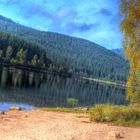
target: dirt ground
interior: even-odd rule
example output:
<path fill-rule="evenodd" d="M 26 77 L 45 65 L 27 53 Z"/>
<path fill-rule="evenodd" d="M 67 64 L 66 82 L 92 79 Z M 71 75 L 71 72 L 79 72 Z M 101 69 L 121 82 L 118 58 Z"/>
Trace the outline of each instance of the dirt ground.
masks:
<path fill-rule="evenodd" d="M 0 115 L 0 140 L 113 140 L 112 138 L 108 137 L 108 132 L 113 131 L 120 131 L 121 133 L 122 140 L 140 140 L 140 128 L 131 128 L 123 127 L 109 126 L 105 124 L 90 123 L 88 117 L 80 114 L 64 113 L 43 111 L 38 109 L 39 110 L 23 111 L 10 111 L 8 112 L 4 115 Z"/>

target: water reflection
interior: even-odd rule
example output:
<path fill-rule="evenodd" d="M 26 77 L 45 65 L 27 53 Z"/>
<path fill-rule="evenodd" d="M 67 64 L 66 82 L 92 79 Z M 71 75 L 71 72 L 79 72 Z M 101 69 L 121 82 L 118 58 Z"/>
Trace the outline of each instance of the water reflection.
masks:
<path fill-rule="evenodd" d="M 0 79 L 1 87 L 4 88 L 8 86 L 21 87 L 27 87 L 25 88 L 31 87 L 29 88 L 34 87 L 39 87 L 41 83 L 43 80 L 43 75 L 42 73 L 32 72 L 27 71 L 19 69 L 12 67 L 5 67 L 1 66 L 0 75 Z"/>
<path fill-rule="evenodd" d="M 67 101 L 68 98 L 76 99 L 78 102 L 77 106 L 91 106 L 95 104 L 101 104 L 105 103 L 112 104 L 128 104 L 125 100 L 125 89 L 119 87 L 115 87 L 110 85 L 100 84 L 92 81 L 69 78 L 57 76 L 52 75 L 48 74 L 44 76 L 38 73 L 19 71 L 20 70 L 10 71 L 3 67 L 1 78 L 1 83 L 2 87 L 6 86 L 6 88 L 1 88 L 0 91 L 0 101 L 5 102 L 9 102 L 22 103 L 35 106 L 38 107 L 48 106 L 49 107 L 69 107 L 69 105 Z M 14 86 L 10 86 L 10 83 L 14 83 Z M 5 81 L 5 77 L 9 80 L 7 81 L 6 79 Z M 26 88 L 28 87 L 33 87 L 31 88 Z M 39 88 L 34 88 L 36 87 L 41 87 Z M 14 73 L 16 76 L 13 76 Z M 17 76 L 18 78 L 14 78 Z"/>

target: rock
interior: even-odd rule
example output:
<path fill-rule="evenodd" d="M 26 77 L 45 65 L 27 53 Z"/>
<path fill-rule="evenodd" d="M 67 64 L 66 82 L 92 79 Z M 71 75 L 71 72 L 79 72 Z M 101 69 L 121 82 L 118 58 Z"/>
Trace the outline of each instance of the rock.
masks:
<path fill-rule="evenodd" d="M 114 137 L 112 138 L 117 139 L 121 137 L 120 134 L 120 132 L 118 131 L 110 131 L 109 133 L 108 131 L 108 136 L 110 137 Z"/>
<path fill-rule="evenodd" d="M 28 115 L 23 116 L 26 118 L 28 118 Z"/>
<path fill-rule="evenodd" d="M 75 107 L 74 110 L 81 110 L 81 107 Z"/>
<path fill-rule="evenodd" d="M 76 107 L 78 108 L 74 108 L 74 110 L 78 110 L 87 111 L 90 109 L 87 107 Z"/>
<path fill-rule="evenodd" d="M 10 107 L 9 110 L 15 110 L 19 111 L 23 109 L 20 107 Z"/>
<path fill-rule="evenodd" d="M 83 111 L 88 111 L 90 109 L 86 107 L 81 109 Z"/>
<path fill-rule="evenodd" d="M 0 114 L 3 115 L 6 113 L 4 111 L 0 111 Z"/>

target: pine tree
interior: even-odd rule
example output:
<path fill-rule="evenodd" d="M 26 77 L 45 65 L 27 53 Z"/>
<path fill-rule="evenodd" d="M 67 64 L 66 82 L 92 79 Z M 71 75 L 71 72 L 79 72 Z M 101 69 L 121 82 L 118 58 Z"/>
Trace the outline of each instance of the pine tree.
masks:
<path fill-rule="evenodd" d="M 26 55 L 26 51 L 22 50 L 24 49 L 22 48 L 17 52 L 16 57 L 17 57 L 18 63 L 23 64 L 24 64 Z"/>
<path fill-rule="evenodd" d="M 7 50 L 6 51 L 6 60 L 10 60 L 10 59 L 12 56 L 13 50 L 11 46 L 8 46 Z"/>
<path fill-rule="evenodd" d="M 38 55 L 35 54 L 32 59 L 31 64 L 35 66 L 36 65 L 38 64 Z"/>

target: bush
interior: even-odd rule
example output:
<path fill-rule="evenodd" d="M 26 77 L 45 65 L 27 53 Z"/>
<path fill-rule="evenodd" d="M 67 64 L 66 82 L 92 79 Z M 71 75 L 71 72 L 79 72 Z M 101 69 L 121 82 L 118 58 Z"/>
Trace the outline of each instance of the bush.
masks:
<path fill-rule="evenodd" d="M 67 102 L 70 107 L 74 107 L 78 105 L 78 100 L 73 98 L 69 98 L 68 97 Z"/>
<path fill-rule="evenodd" d="M 103 105 L 96 105 L 95 107 L 91 108 L 89 112 L 90 112 L 90 117 L 91 121 L 100 122 L 112 122 L 116 124 L 125 125 L 140 125 L 140 105 L 126 106 L 119 106 Z"/>

